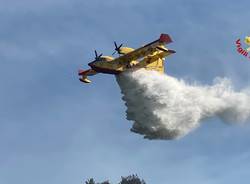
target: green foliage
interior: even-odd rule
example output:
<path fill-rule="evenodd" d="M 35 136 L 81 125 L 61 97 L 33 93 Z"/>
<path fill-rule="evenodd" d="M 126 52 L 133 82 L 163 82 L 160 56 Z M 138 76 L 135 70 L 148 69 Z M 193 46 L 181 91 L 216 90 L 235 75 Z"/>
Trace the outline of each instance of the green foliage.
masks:
<path fill-rule="evenodd" d="M 132 175 L 125 177 L 121 177 L 121 182 L 118 183 L 120 184 L 146 184 L 144 180 L 142 180 L 136 175 Z M 92 178 L 88 180 L 84 183 L 87 184 L 112 184 L 108 181 L 105 181 L 101 183 L 95 183 L 94 179 Z"/>
<path fill-rule="evenodd" d="M 87 184 L 95 184 L 95 182 L 93 178 L 92 178 L 88 180 L 84 183 Z"/>
<path fill-rule="evenodd" d="M 122 177 L 122 181 L 118 184 L 146 184 L 144 180 L 142 180 L 136 175 L 132 175 L 127 177 Z"/>
<path fill-rule="evenodd" d="M 110 182 L 109 181 L 105 181 L 101 183 L 99 184 L 110 184 Z"/>

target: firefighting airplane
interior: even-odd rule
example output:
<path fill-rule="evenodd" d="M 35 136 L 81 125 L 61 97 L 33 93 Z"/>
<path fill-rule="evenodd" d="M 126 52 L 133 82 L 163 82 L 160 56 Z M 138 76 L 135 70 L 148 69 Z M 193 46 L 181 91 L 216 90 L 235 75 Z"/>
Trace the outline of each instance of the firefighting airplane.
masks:
<path fill-rule="evenodd" d="M 80 81 L 86 83 L 92 82 L 86 77 L 94 75 L 98 73 L 113 74 L 117 75 L 128 70 L 136 70 L 141 68 L 145 68 L 147 70 L 154 70 L 164 74 L 164 63 L 165 57 L 166 57 L 176 52 L 165 47 L 165 43 L 166 44 L 173 42 L 168 34 L 160 34 L 160 38 L 144 46 L 137 49 L 127 47 L 123 47 L 123 43 L 118 46 L 116 42 L 114 42 L 115 48 L 115 52 L 111 55 L 113 55 L 117 52 L 120 56 L 116 58 L 109 56 L 103 56 L 102 54 L 98 55 L 97 51 L 95 51 L 95 60 L 87 64 L 92 68 L 87 70 L 79 70 L 78 75 L 81 76 Z"/>

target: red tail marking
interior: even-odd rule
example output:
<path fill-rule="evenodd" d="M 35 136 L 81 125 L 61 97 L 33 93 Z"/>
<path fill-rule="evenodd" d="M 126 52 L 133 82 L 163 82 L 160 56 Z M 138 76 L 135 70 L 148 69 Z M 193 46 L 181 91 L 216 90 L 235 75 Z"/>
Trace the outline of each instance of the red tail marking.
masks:
<path fill-rule="evenodd" d="M 171 37 L 167 34 L 161 34 L 160 39 L 158 39 L 162 42 L 166 43 L 167 44 L 172 42 L 172 41 Z"/>

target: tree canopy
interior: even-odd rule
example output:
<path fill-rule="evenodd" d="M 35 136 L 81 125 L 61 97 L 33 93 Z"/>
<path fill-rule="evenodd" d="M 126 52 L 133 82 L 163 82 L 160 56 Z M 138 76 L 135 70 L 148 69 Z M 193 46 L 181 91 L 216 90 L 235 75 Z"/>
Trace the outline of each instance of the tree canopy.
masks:
<path fill-rule="evenodd" d="M 146 182 L 142 179 L 141 179 L 136 175 L 132 175 L 125 177 L 121 177 L 121 181 L 117 184 L 146 184 Z M 85 183 L 86 184 L 112 184 L 108 181 L 105 181 L 100 183 L 96 183 L 93 178 L 88 179 Z"/>

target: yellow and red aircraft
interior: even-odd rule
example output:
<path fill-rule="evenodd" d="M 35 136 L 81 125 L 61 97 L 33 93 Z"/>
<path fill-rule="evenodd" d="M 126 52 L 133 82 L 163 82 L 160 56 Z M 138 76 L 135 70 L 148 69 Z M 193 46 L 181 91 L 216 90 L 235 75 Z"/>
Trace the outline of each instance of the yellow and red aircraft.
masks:
<path fill-rule="evenodd" d="M 80 81 L 86 83 L 92 82 L 86 77 L 100 73 L 113 74 L 117 75 L 125 71 L 130 70 L 144 68 L 147 70 L 154 70 L 164 74 L 164 63 L 165 57 L 166 57 L 176 52 L 165 47 L 165 43 L 166 44 L 173 42 L 168 34 L 161 34 L 160 38 L 142 47 L 135 49 L 127 47 L 123 47 L 123 44 L 118 46 L 114 41 L 115 47 L 115 52 L 111 55 L 113 55 L 117 52 L 120 56 L 116 58 L 109 56 L 103 56 L 101 53 L 99 56 L 95 50 L 95 60 L 87 64 L 92 68 L 87 70 L 79 70 L 78 75 L 81 76 Z"/>

